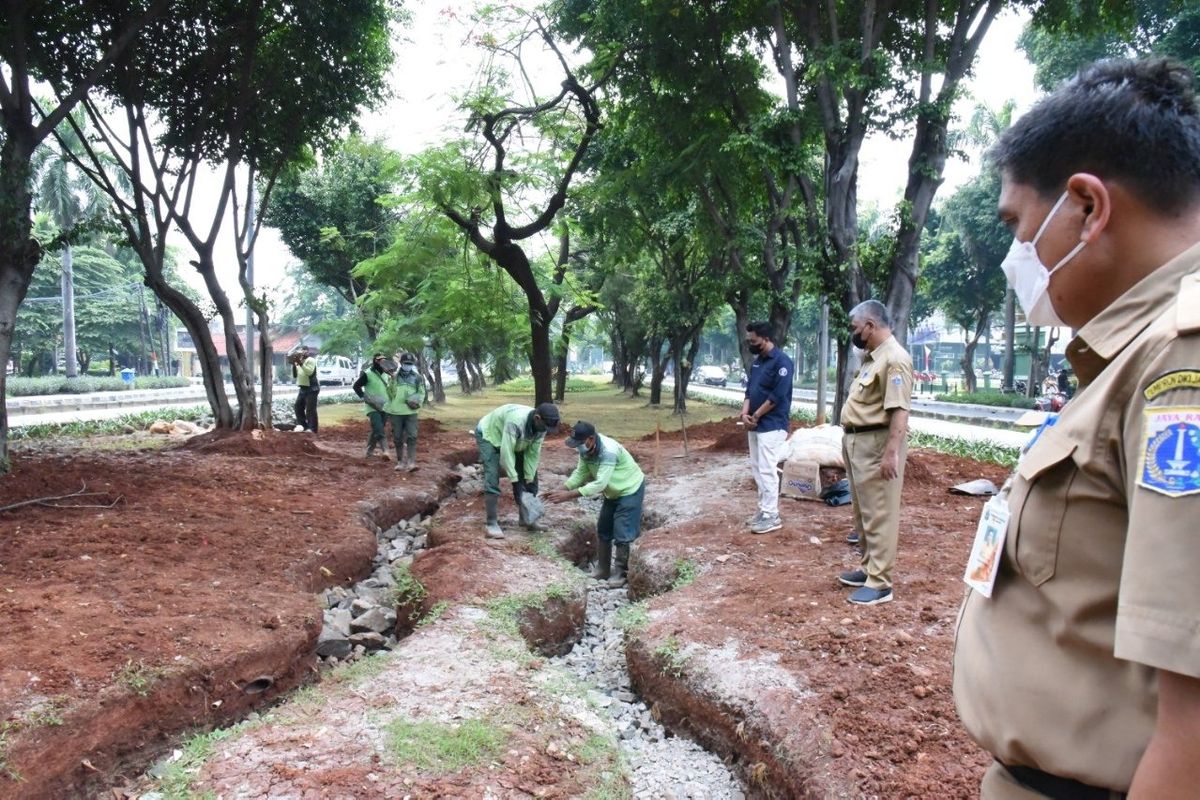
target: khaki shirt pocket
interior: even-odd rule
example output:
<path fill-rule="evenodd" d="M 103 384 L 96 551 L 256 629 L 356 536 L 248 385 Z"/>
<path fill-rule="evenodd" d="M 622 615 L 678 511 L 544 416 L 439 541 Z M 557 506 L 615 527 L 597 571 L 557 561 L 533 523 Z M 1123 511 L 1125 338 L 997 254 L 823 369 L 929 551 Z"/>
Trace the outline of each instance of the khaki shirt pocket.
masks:
<path fill-rule="evenodd" d="M 1044 432 L 1040 440 L 1022 458 L 1017 470 L 1019 479 L 1014 482 L 1010 499 L 1011 518 L 1009 535 L 1008 554 L 1024 577 L 1038 587 L 1055 575 L 1059 541 L 1066 509 L 1067 497 L 1078 470 L 1072 457 L 1077 445 L 1051 429 Z"/>

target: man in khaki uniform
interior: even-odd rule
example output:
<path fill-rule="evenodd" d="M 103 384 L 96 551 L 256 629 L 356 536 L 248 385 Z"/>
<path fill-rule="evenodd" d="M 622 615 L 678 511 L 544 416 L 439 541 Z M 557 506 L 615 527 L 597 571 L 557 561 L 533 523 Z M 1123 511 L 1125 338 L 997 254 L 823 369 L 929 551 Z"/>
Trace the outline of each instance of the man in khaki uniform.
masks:
<path fill-rule="evenodd" d="M 1161 59 L 1141 62 L 1101 62 L 1086 69 L 1032 109 L 1003 135 L 990 156 L 1002 175 L 1000 215 L 1016 236 L 1003 267 L 1032 325 L 1063 324 L 1079 331 L 1066 350 L 1080 388 L 1055 421 L 1038 432 L 1001 493 L 1007 512 L 999 569 L 989 597 L 973 588 L 964 600 L 956 643 L 953 693 L 967 732 L 997 759 L 982 780 L 983 798 L 1118 797 L 1165 799 L 1200 797 L 1200 524 L 1200 147 L 1200 118 L 1189 70 Z"/>
<path fill-rule="evenodd" d="M 891 573 L 897 549 L 900 506 L 906 450 L 906 440 L 913 382 L 912 362 L 908 352 L 892 337 L 889 312 L 882 303 L 869 299 L 850 311 L 853 345 L 867 351 L 842 410 L 841 423 L 844 430 L 843 449 L 851 489 L 856 533 L 864 544 L 859 569 L 842 573 L 838 580 L 845 586 L 858 587 L 848 598 L 850 602 L 861 605 L 873 605 L 893 600 Z"/>

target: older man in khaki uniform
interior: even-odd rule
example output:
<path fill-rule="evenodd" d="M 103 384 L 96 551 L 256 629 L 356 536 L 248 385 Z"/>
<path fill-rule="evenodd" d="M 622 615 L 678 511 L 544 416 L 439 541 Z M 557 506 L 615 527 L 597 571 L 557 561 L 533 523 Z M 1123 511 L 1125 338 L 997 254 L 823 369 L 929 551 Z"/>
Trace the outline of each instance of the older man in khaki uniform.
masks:
<path fill-rule="evenodd" d="M 867 352 L 842 409 L 841 423 L 844 430 L 843 449 L 851 489 L 856 533 L 863 545 L 860 568 L 840 574 L 839 581 L 844 585 L 858 588 L 847 599 L 857 605 L 874 605 L 893 600 L 891 575 L 898 544 L 900 505 L 906 454 L 906 440 L 913 382 L 912 362 L 908 352 L 893 338 L 888 310 L 878 301 L 868 300 L 851 310 L 852 343 Z"/>
<path fill-rule="evenodd" d="M 1030 443 L 997 502 L 1007 515 L 995 585 L 975 587 L 964 600 L 956 644 L 953 693 L 966 730 L 997 759 L 981 783 L 983 798 L 1181 798 L 1200 798 L 1200 547 L 1200 178 L 1200 116 L 1189 71 L 1167 61 L 1094 64 L 1037 105 L 1004 134 L 991 155 L 1002 176 L 1000 215 L 1016 236 L 1003 267 L 1032 325 L 1067 325 L 1079 330 L 1066 352 L 1079 381 L 1078 395 Z"/>

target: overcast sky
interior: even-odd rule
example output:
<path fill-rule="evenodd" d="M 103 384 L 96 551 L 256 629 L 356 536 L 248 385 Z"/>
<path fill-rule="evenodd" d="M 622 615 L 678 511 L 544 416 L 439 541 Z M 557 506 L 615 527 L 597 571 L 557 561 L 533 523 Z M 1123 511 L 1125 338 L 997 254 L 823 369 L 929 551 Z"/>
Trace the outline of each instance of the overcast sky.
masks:
<path fill-rule="evenodd" d="M 384 108 L 363 116 L 360 123 L 365 135 L 383 137 L 394 149 L 409 155 L 459 133 L 464 121 L 455 107 L 455 96 L 462 93 L 477 73 L 481 50 L 469 44 L 469 20 L 459 16 L 442 0 L 416 0 L 408 4 L 412 21 L 396 42 L 396 61 L 390 78 L 394 96 Z M 1008 12 L 995 21 L 983 43 L 973 79 L 968 82 L 969 95 L 955 109 L 962 118 L 980 101 L 997 108 L 1009 99 L 1017 101 L 1018 114 L 1034 101 L 1033 68 L 1015 45 L 1026 18 Z M 859 201 L 864 205 L 876 204 L 887 213 L 903 193 L 911 140 L 895 141 L 877 134 L 864 143 L 859 178 Z M 256 252 L 256 283 L 278 298 L 282 297 L 284 269 L 295 260 L 274 230 L 263 229 Z M 954 158 L 947 165 L 939 197 L 949 196 L 955 187 L 976 174 L 977 166 Z M 238 295 L 235 268 L 231 265 L 220 271 L 222 282 L 233 297 Z M 197 203 L 196 213 L 212 215 L 203 202 Z M 233 253 L 226 242 L 218 252 Z M 194 271 L 184 269 L 191 281 Z M 172 243 L 183 246 L 181 237 Z"/>

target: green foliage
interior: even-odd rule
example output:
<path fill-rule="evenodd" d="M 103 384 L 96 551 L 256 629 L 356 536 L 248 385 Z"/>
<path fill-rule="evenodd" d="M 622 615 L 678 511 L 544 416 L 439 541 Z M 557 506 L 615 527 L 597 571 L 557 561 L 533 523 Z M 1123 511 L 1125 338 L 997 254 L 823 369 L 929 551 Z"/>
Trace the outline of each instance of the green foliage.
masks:
<path fill-rule="evenodd" d="M 646 601 L 638 601 L 627 605 L 619 609 L 615 617 L 615 625 L 625 633 L 633 633 L 643 629 L 649 622 Z"/>
<path fill-rule="evenodd" d="M 18 781 L 22 780 L 21 776 L 9 759 L 10 735 L 18 728 L 17 724 L 6 720 L 0 722 L 0 773 L 6 776 L 13 781 Z"/>
<path fill-rule="evenodd" d="M 680 642 L 674 635 L 670 635 L 663 643 L 654 649 L 653 655 L 658 660 L 661 674 L 675 678 L 681 677 L 688 662 L 688 656 L 682 652 Z"/>
<path fill-rule="evenodd" d="M 427 772 L 442 774 L 454 773 L 498 756 L 509 738 L 507 733 L 494 721 L 486 719 L 466 719 L 454 724 L 431 722 L 416 722 L 398 718 L 386 726 L 389 752 L 400 763 Z"/>
<path fill-rule="evenodd" d="M 149 665 L 140 660 L 129 659 L 126 663 L 117 673 L 115 677 L 117 683 L 124 686 L 142 697 L 148 696 L 154 683 L 166 674 L 165 669 Z"/>
<path fill-rule="evenodd" d="M 393 570 L 394 585 L 392 589 L 392 604 L 396 606 L 412 605 L 414 618 L 419 614 L 420 605 L 428 595 L 428 591 L 418 579 L 412 575 L 410 565 L 405 562 L 400 562 Z"/>
<path fill-rule="evenodd" d="M 924 448 L 947 454 L 982 462 L 994 463 L 1009 468 L 1015 467 L 1020 454 L 1019 448 L 1002 445 L 986 441 L 970 440 L 953 437 L 937 436 L 920 432 L 910 431 L 908 441 L 910 447 Z"/>
<path fill-rule="evenodd" d="M 436 603 L 430 609 L 417 623 L 417 627 L 423 627 L 432 624 L 438 620 L 451 605 L 448 601 L 443 600 Z"/>
<path fill-rule="evenodd" d="M 486 604 L 489 621 L 498 629 L 514 636 L 519 635 L 519 618 L 528 609 L 542 609 L 550 599 L 566 599 L 576 588 L 571 584 L 559 582 L 551 582 L 544 590 L 523 594 L 506 595 L 489 599 Z"/>
<path fill-rule="evenodd" d="M 145 430 L 156 420 L 167 418 L 196 422 L 206 417 L 209 412 L 207 407 L 197 406 L 191 407 L 172 408 L 165 410 L 138 412 L 109 419 L 63 423 L 42 423 L 23 426 L 11 429 L 9 435 L 12 440 L 32 440 L 65 437 L 69 438 L 80 437 L 114 435 L 126 433 L 128 429 Z"/>
<path fill-rule="evenodd" d="M 98 392 L 124 391 L 127 387 L 120 377 L 94 377 L 90 376 L 71 379 L 61 376 L 46 376 L 34 378 L 11 377 L 6 381 L 5 394 L 13 397 L 64 394 L 84 394 Z M 147 376 L 135 378 L 134 389 L 153 389 L 182 388 L 192 385 L 189 378 L 178 376 L 166 376 L 162 377 Z"/>
<path fill-rule="evenodd" d="M 696 563 L 690 559 L 679 558 L 674 562 L 676 576 L 672 584 L 672 590 L 682 589 L 692 584 L 696 579 L 698 572 Z"/>
<path fill-rule="evenodd" d="M 187 741 L 181 749 L 182 755 L 166 767 L 159 782 L 158 789 L 164 800 L 199 800 L 192 786 L 199 771 L 212 755 L 218 743 L 235 738 L 246 730 L 253 722 L 244 722 L 233 726 L 197 734 Z"/>
<path fill-rule="evenodd" d="M 1035 399 L 1016 394 L 996 391 L 977 391 L 973 393 L 961 393 L 939 394 L 935 395 L 935 399 L 943 402 L 967 404 L 976 404 L 993 406 L 1031 409 L 1035 407 Z"/>
<path fill-rule="evenodd" d="M 568 378 L 565 385 L 565 393 L 572 393 L 606 391 L 611 389 L 611 384 L 603 382 L 578 378 Z M 519 377 L 508 381 L 495 388 L 499 392 L 507 394 L 532 395 L 534 390 L 534 383 L 532 377 Z"/>

